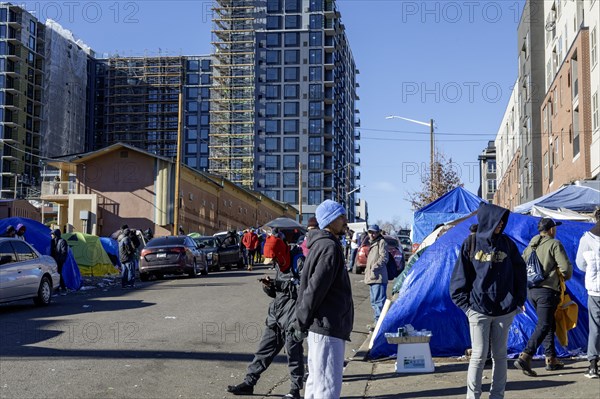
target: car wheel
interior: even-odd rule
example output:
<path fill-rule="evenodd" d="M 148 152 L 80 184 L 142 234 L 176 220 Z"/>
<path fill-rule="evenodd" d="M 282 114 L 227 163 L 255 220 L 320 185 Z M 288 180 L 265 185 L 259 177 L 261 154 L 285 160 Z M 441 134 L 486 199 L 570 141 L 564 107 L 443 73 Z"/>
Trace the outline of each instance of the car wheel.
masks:
<path fill-rule="evenodd" d="M 52 291 L 52 287 L 51 280 L 47 276 L 43 276 L 40 284 L 37 295 L 33 300 L 35 304 L 39 306 L 43 306 L 48 305 L 51 301 Z"/>
<path fill-rule="evenodd" d="M 197 263 L 195 259 L 194 258 L 192 266 L 192 271 L 187 275 L 191 278 L 194 278 L 198 276 L 197 267 Z"/>
<path fill-rule="evenodd" d="M 140 277 L 139 275 L 141 281 L 145 282 L 149 280 L 150 275 L 147 273 L 140 273 Z"/>

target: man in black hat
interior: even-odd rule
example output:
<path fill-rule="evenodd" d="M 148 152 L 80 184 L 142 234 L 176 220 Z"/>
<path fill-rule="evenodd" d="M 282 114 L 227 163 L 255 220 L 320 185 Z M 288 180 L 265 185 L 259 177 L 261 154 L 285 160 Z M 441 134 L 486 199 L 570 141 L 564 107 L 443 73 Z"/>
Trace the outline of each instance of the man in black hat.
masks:
<path fill-rule="evenodd" d="M 573 269 L 561 242 L 555 239 L 557 226 L 563 224 L 550 218 L 542 218 L 538 224 L 538 230 L 540 234 L 533 237 L 523 254 L 523 259 L 527 261 L 532 252 L 536 252 L 542 266 L 543 280 L 534 286 L 529 288 L 529 299 L 535 308 L 538 318 L 536 327 L 525 348 L 514 363 L 515 367 L 522 370 L 527 376 L 536 376 L 537 374 L 531 367 L 531 360 L 540 344 L 543 344 L 546 361 L 546 370 L 551 371 L 562 369 L 565 365 L 556 358 L 555 337 L 555 313 L 559 303 L 561 294 L 560 281 L 561 275 L 565 281 L 571 278 Z"/>

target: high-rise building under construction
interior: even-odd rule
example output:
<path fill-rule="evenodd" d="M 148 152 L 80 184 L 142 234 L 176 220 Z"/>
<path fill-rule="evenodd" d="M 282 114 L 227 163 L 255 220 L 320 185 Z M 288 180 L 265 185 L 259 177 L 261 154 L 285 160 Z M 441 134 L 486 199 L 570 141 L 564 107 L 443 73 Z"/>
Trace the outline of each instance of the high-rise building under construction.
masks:
<path fill-rule="evenodd" d="M 210 135 L 210 170 L 248 188 L 262 192 L 272 198 L 296 205 L 306 215 L 313 214 L 317 205 L 326 198 L 345 203 L 352 220 L 354 205 L 354 193 L 358 191 L 357 180 L 359 125 L 356 106 L 357 70 L 335 0 L 269 0 L 260 2 L 251 0 L 214 0 L 213 16 L 213 84 L 211 90 Z"/>

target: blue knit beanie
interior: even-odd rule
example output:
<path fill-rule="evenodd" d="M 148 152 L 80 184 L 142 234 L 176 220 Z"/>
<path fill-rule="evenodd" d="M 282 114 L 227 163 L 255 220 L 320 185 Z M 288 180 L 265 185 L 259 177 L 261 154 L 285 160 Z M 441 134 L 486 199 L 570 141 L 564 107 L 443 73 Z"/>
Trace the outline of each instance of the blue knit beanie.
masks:
<path fill-rule="evenodd" d="M 332 200 L 326 200 L 317 207 L 316 212 L 316 216 L 320 229 L 324 229 L 326 227 L 338 217 L 341 215 L 346 214 L 346 211 L 342 205 Z"/>

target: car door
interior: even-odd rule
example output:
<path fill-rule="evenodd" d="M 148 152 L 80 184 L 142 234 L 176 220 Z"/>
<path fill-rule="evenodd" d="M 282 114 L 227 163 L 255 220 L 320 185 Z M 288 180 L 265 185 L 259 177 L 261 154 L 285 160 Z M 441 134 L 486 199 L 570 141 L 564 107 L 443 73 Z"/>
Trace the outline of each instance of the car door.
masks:
<path fill-rule="evenodd" d="M 34 250 L 26 243 L 20 240 L 16 240 L 11 242 L 16 254 L 19 267 L 19 278 L 22 282 L 19 286 L 19 296 L 26 296 L 35 295 L 38 290 L 43 272 L 40 260 Z"/>
<path fill-rule="evenodd" d="M 9 240 L 0 241 L 0 301 L 9 300 L 9 299 L 17 296 L 19 280 L 18 279 L 18 267 L 17 258 L 13 248 Z"/>

